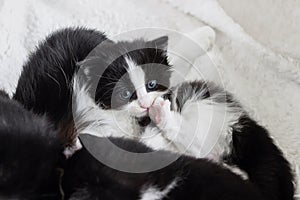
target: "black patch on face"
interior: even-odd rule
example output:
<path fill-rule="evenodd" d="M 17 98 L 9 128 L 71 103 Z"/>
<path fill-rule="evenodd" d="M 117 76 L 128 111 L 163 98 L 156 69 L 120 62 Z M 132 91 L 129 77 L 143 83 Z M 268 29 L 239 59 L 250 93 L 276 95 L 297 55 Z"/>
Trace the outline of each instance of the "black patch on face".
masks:
<path fill-rule="evenodd" d="M 132 101 L 137 99 L 135 88 L 131 82 L 127 72 L 128 66 L 125 58 L 131 59 L 136 65 L 141 66 L 145 73 L 145 82 L 146 88 L 149 81 L 155 80 L 157 84 L 155 88 L 147 92 L 156 91 L 165 91 L 169 86 L 169 82 L 171 74 L 171 68 L 168 62 L 165 49 L 158 49 L 161 48 L 166 48 L 162 44 L 158 45 L 156 40 L 147 42 L 143 40 L 136 40 L 132 42 L 127 42 L 111 43 L 111 45 L 107 47 L 105 55 L 101 54 L 96 56 L 100 56 L 102 65 L 108 64 L 104 72 L 101 76 L 97 85 L 95 99 L 103 108 L 110 109 L 116 109 Z M 123 94 L 130 94 L 130 97 L 126 98 L 122 98 Z M 115 56 L 116 54 L 120 56 L 115 59 L 109 58 L 109 56 Z M 163 40 L 158 42 L 168 42 Z M 102 68 L 106 66 L 98 66 Z M 108 62 L 114 60 L 110 63 Z"/>

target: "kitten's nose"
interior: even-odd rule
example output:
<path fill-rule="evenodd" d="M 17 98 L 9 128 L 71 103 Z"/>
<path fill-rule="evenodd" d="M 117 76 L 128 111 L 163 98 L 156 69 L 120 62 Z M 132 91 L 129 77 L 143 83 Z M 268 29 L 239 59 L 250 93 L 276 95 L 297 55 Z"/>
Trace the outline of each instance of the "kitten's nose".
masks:
<path fill-rule="evenodd" d="M 148 104 L 144 102 L 139 102 L 140 107 L 144 109 L 148 109 L 151 105 L 152 104 Z"/>
<path fill-rule="evenodd" d="M 151 99 L 145 98 L 141 98 L 141 100 L 139 102 L 140 107 L 144 109 L 148 109 L 152 104 L 152 103 Z"/>
<path fill-rule="evenodd" d="M 150 108 L 144 105 L 140 105 L 140 107 L 144 109 L 147 109 Z"/>

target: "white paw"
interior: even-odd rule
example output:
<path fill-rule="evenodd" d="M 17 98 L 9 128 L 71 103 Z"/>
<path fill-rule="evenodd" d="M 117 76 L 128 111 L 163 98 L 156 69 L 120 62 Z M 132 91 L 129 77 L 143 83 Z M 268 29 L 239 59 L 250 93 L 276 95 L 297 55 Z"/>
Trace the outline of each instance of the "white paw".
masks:
<path fill-rule="evenodd" d="M 171 104 L 169 100 L 165 100 L 161 97 L 157 97 L 151 107 L 149 109 L 149 116 L 154 123 L 160 128 L 163 128 L 166 124 L 171 113 L 170 106 Z"/>
<path fill-rule="evenodd" d="M 215 40 L 216 34 L 214 30 L 210 27 L 208 26 L 204 26 L 202 27 L 201 27 L 188 34 L 189 37 L 196 42 L 197 42 L 198 46 L 199 44 L 203 50 L 207 52 L 208 51 L 213 47 Z"/>
<path fill-rule="evenodd" d="M 74 144 L 71 146 L 66 148 L 63 152 L 63 153 L 67 159 L 71 157 L 75 152 L 81 149 L 82 149 L 83 146 L 82 145 L 79 139 L 77 137 L 75 144 Z"/>

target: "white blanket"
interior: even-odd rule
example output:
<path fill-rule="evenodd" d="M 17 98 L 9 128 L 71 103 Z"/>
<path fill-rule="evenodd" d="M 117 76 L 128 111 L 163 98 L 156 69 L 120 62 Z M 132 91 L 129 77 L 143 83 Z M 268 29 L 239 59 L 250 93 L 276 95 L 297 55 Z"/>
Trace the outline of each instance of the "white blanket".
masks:
<path fill-rule="evenodd" d="M 293 165 L 300 162 L 300 76 L 299 61 L 277 55 L 251 38 L 236 24 L 227 16 L 214 0 L 192 0 L 188 1 L 172 0 L 168 1 L 154 0 L 113 0 L 21 0 L 0 0 L 0 87 L 12 93 L 15 88 L 23 64 L 29 52 L 33 51 L 38 42 L 53 30 L 62 27 L 79 25 L 104 31 L 109 35 L 113 35 L 129 30 L 145 27 L 158 27 L 167 28 L 183 32 L 188 32 L 206 23 L 217 30 L 217 41 L 213 51 L 209 54 L 216 63 L 222 75 L 222 79 L 227 89 L 233 93 L 249 111 L 255 119 L 268 128 Z"/>

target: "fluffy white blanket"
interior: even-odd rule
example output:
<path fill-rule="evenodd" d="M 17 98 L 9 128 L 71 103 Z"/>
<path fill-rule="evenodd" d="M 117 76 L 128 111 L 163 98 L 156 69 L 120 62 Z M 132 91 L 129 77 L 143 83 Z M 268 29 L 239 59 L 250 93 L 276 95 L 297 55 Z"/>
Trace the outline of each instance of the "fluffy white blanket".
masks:
<path fill-rule="evenodd" d="M 255 118 L 263 125 L 267 127 L 296 169 L 296 164 L 300 165 L 300 76 L 299 61 L 276 54 L 269 49 L 259 44 L 244 32 L 242 28 L 226 15 L 215 0 L 194 0 L 188 1 L 172 0 L 167 1 L 155 0 L 146 0 L 142 1 L 136 0 L 53 0 L 0 0 L 0 75 L 0 87 L 12 93 L 15 88 L 23 64 L 29 52 L 34 50 L 37 43 L 49 33 L 57 28 L 69 26 L 82 26 L 99 29 L 111 35 L 138 28 L 149 27 L 158 27 L 171 29 L 181 32 L 188 32 L 203 25 L 203 22 L 217 29 L 217 40 L 215 46 L 209 55 L 217 65 L 226 88 L 234 94 Z"/>

